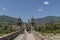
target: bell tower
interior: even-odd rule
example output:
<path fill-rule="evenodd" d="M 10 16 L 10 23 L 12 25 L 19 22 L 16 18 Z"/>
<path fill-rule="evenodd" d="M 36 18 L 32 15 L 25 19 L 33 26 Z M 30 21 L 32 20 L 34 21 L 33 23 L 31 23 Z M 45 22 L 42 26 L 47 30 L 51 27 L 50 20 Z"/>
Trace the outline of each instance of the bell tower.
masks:
<path fill-rule="evenodd" d="M 19 31 L 22 33 L 23 28 L 22 23 L 22 19 L 19 17 L 18 16 L 17 23 L 18 28 L 19 26 Z"/>
<path fill-rule="evenodd" d="M 22 26 L 22 21 L 20 17 L 19 17 L 17 21 L 17 25 L 20 26 Z"/>
<path fill-rule="evenodd" d="M 35 20 L 33 16 L 31 19 L 31 31 L 34 30 L 35 24 Z"/>

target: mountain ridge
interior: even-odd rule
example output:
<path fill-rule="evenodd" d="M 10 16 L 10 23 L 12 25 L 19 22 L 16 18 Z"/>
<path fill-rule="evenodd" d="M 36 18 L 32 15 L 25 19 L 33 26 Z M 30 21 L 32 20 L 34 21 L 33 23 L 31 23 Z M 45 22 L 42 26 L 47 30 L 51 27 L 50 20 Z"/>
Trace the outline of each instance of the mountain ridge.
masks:
<path fill-rule="evenodd" d="M 55 22 L 60 21 L 60 17 L 56 16 L 48 16 L 46 17 L 40 18 L 36 18 L 35 22 L 36 20 L 36 23 L 47 24 L 45 23 Z"/>
<path fill-rule="evenodd" d="M 36 18 L 35 21 L 37 23 L 46 24 L 47 23 L 60 21 L 60 17 L 58 16 L 45 16 L 47 17 L 40 18 Z M 16 24 L 17 22 L 17 18 L 12 17 L 4 15 L 0 15 L 0 23 L 4 23 L 5 22 L 11 24 Z"/>
<path fill-rule="evenodd" d="M 17 23 L 17 18 L 12 17 L 4 15 L 0 15 L 0 23 L 4 23 L 15 24 Z"/>

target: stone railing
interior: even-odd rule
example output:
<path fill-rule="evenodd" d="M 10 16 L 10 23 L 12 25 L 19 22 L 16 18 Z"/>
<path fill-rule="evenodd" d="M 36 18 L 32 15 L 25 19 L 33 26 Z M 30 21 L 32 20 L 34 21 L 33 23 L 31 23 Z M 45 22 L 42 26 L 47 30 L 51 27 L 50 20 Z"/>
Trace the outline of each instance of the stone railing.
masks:
<path fill-rule="evenodd" d="M 42 36 L 42 35 L 37 32 L 34 31 L 33 33 L 36 39 L 37 40 L 52 40 L 50 38 Z"/>
<path fill-rule="evenodd" d="M 26 34 L 25 34 L 22 40 L 26 40 Z"/>
<path fill-rule="evenodd" d="M 18 31 L 8 34 L 5 35 L 0 37 L 0 40 L 12 40 L 18 36 L 21 32 L 19 31 Z"/>

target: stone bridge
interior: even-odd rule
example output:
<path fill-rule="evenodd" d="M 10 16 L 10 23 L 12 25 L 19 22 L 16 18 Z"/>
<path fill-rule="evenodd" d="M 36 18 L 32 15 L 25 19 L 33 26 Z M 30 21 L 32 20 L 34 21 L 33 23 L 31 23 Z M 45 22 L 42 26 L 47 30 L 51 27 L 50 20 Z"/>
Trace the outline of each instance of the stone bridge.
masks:
<path fill-rule="evenodd" d="M 2 37 L 0 37 L 0 40 L 52 40 L 50 38 L 46 37 L 45 37 L 41 35 L 37 32 L 33 31 L 30 33 L 28 33 L 25 29 L 25 33 L 23 34 L 20 33 L 20 31 L 14 32 L 10 34 L 6 35 Z"/>
<path fill-rule="evenodd" d="M 21 32 L 20 31 L 16 31 L 16 32 L 11 33 L 0 37 L 0 40 L 12 40 L 18 36 Z"/>
<path fill-rule="evenodd" d="M 24 30 L 24 34 L 21 34 L 22 27 L 22 23 L 21 20 L 22 22 L 21 18 L 18 18 L 18 23 L 17 24 L 20 28 L 21 26 L 21 30 L 19 27 L 20 31 L 14 32 L 1 37 L 0 36 L 0 40 L 52 40 L 47 37 L 42 36 L 42 35 L 35 31 L 34 32 L 35 22 L 34 18 L 31 19 L 31 26 L 30 24 L 31 28 L 31 33 L 29 33 L 25 30 L 26 28 Z M 23 27 L 26 26 L 25 24 Z M 27 25 L 27 27 L 28 27 L 28 26 Z"/>

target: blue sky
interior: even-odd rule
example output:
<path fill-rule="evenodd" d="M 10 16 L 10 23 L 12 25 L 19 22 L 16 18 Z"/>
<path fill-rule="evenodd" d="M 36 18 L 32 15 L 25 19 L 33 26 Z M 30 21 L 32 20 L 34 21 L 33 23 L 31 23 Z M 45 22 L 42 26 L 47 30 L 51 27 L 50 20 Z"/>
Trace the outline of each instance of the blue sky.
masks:
<path fill-rule="evenodd" d="M 40 18 L 38 17 L 42 18 L 40 17 L 51 16 L 60 16 L 60 0 L 0 0 L 0 15 L 7 15 L 12 17 L 16 17 L 16 18 L 20 16 L 21 17 L 23 21 L 27 21 L 29 19 L 33 16 L 36 18 Z"/>

